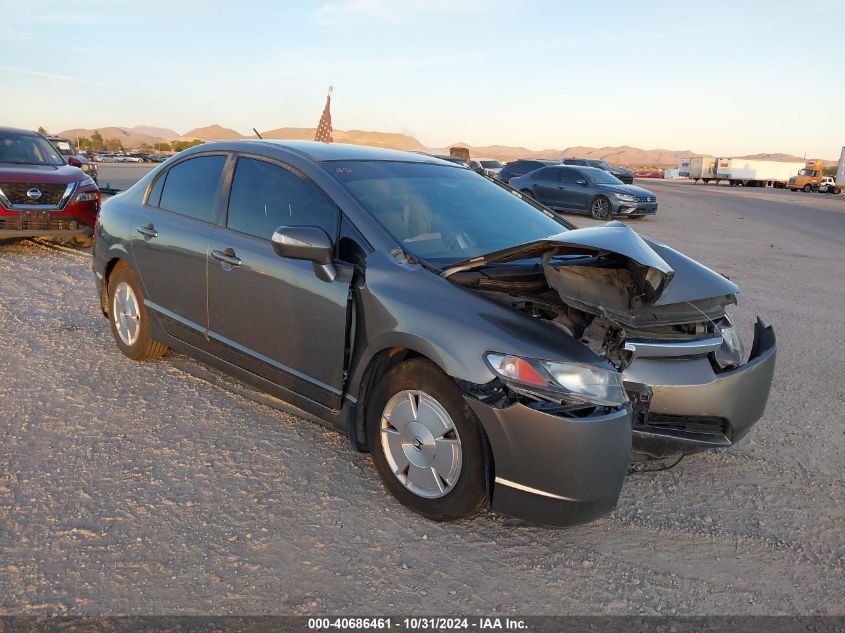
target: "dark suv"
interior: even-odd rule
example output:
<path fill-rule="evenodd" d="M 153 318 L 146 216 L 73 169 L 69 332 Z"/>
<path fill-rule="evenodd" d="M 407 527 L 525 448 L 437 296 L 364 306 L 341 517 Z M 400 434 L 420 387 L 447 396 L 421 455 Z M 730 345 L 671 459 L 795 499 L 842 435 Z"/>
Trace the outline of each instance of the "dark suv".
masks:
<path fill-rule="evenodd" d="M 100 192 L 95 182 L 79 168 L 69 164 L 50 141 L 36 132 L 12 128 L 0 127 L 0 238 L 18 238 L 39 236 L 69 238 L 84 246 L 90 244 L 100 203 Z"/>
<path fill-rule="evenodd" d="M 603 160 L 595 159 L 573 158 L 566 158 L 561 162 L 566 165 L 570 165 L 592 167 L 601 169 L 611 174 L 626 184 L 632 184 L 634 179 L 634 173 L 630 170 L 626 168 L 612 165 Z"/>
<path fill-rule="evenodd" d="M 542 167 L 556 164 L 557 161 L 537 159 L 518 159 L 518 160 L 507 163 L 496 176 L 497 179 L 507 183 L 514 177 L 521 176 Z"/>
<path fill-rule="evenodd" d="M 47 138 L 65 158 L 70 165 L 81 169 L 97 183 L 98 166 L 90 159 L 86 155 L 82 154 L 71 140 L 57 136 L 48 136 Z"/>

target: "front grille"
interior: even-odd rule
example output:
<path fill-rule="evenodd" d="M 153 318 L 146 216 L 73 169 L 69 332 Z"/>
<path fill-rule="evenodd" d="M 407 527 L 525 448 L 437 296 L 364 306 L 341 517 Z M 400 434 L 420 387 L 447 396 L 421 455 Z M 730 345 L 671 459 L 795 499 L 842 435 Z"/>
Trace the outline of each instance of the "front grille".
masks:
<path fill-rule="evenodd" d="M 0 187 L 11 204 L 17 206 L 57 206 L 60 202 L 67 188 L 67 184 L 39 183 L 0 183 Z M 37 189 L 41 193 L 40 197 L 35 199 L 27 195 L 27 192 L 33 189 Z"/>
<path fill-rule="evenodd" d="M 70 219 L 50 219 L 46 216 L 41 217 L 23 218 L 0 218 L 0 231 L 5 230 L 75 230 L 81 228 L 82 225 L 76 220 Z"/>

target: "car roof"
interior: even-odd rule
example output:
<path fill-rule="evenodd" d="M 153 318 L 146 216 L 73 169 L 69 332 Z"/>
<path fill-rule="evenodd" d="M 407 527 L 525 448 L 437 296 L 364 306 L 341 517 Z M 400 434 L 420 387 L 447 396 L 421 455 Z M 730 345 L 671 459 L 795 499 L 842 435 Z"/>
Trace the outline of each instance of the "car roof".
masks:
<path fill-rule="evenodd" d="M 10 127 L 0 127 L 0 133 L 12 133 L 31 136 L 40 136 L 38 133 L 32 130 Z"/>
<path fill-rule="evenodd" d="M 357 160 L 410 162 L 436 164 L 441 165 L 448 162 L 429 155 L 412 152 L 340 143 L 328 143 L 313 141 L 257 139 L 235 141 L 226 141 L 218 143 L 208 143 L 195 147 L 205 149 L 214 149 L 214 147 L 247 151 L 256 151 L 256 146 L 275 147 L 283 148 L 297 153 L 316 162 L 333 161 L 353 161 Z"/>

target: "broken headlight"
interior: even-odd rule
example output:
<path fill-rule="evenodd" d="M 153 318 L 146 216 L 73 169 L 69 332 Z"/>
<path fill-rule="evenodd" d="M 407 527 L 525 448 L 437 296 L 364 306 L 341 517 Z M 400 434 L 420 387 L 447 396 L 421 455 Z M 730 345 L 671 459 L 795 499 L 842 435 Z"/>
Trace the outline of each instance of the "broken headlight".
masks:
<path fill-rule="evenodd" d="M 744 355 L 744 348 L 742 342 L 730 317 L 726 315 L 724 319 L 717 326 L 719 332 L 722 338 L 722 344 L 720 348 L 714 352 L 714 358 L 717 365 L 723 370 L 738 366 L 742 364 Z"/>
<path fill-rule="evenodd" d="M 604 406 L 619 406 L 627 402 L 627 396 L 622 383 L 622 375 L 618 372 L 584 364 L 527 359 L 515 356 L 488 352 L 485 357 L 493 372 L 515 390 L 539 395 L 545 398 L 577 404 L 588 404 Z"/>

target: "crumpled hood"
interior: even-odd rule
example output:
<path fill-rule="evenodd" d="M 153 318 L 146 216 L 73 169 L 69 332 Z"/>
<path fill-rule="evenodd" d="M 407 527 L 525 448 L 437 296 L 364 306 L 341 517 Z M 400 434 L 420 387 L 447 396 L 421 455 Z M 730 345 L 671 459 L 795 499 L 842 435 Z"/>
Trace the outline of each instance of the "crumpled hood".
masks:
<path fill-rule="evenodd" d="M 556 290 L 565 304 L 629 325 L 690 322 L 701 320 L 702 315 L 714 315 L 729 303 L 733 303 L 739 288 L 725 277 L 655 240 L 645 239 L 621 222 L 613 221 L 603 225 L 564 232 L 542 240 L 502 250 L 456 264 L 440 273 L 445 277 L 457 272 L 491 264 L 542 257 L 544 272 L 550 287 Z"/>

